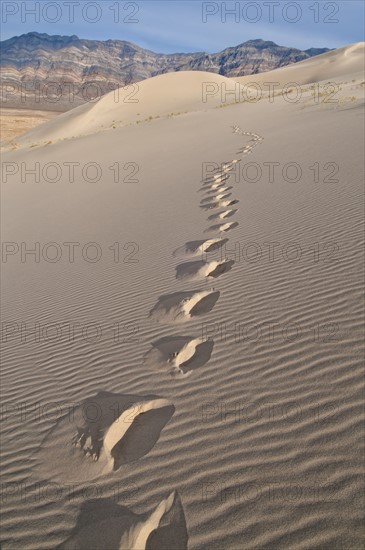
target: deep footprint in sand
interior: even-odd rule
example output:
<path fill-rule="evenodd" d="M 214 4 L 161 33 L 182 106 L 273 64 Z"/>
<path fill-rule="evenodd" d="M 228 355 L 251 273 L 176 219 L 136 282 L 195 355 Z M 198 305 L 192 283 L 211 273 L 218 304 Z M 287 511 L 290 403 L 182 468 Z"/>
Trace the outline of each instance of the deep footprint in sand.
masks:
<path fill-rule="evenodd" d="M 174 251 L 173 256 L 179 257 L 188 256 L 190 257 L 199 256 L 203 258 L 205 253 L 210 253 L 218 250 L 225 245 L 228 240 L 227 238 L 213 238 L 211 239 L 192 241 L 187 242 L 184 246 L 180 247 Z"/>
<path fill-rule="evenodd" d="M 235 261 L 225 258 L 218 260 L 214 260 L 206 262 L 202 260 L 198 261 L 188 262 L 181 264 L 176 267 L 176 278 L 181 279 L 187 279 L 191 280 L 195 279 L 216 278 L 229 271 L 230 271 Z"/>
<path fill-rule="evenodd" d="M 165 337 L 153 343 L 151 349 L 145 354 L 144 362 L 150 369 L 159 371 L 166 372 L 173 377 L 184 377 L 189 376 L 192 372 L 206 364 L 209 360 L 214 346 L 213 340 L 205 340 L 188 336 L 176 336 L 174 337 Z"/>
<path fill-rule="evenodd" d="M 184 511 L 180 497 L 177 491 L 173 491 L 168 497 L 162 500 L 152 511 L 142 514 L 133 513 L 130 509 L 117 503 L 111 499 L 99 498 L 85 502 L 81 506 L 76 525 L 71 535 L 65 542 L 58 546 L 56 550 L 90 550 L 94 549 L 103 550 L 161 550 L 166 549 L 187 550 L 188 536 Z"/>
<path fill-rule="evenodd" d="M 222 172 L 225 174 L 231 171 L 235 168 L 235 162 L 228 162 L 230 163 L 223 164 L 222 167 Z"/>
<path fill-rule="evenodd" d="M 237 199 L 229 199 L 225 200 L 219 200 L 218 203 L 219 207 L 223 207 L 226 208 L 235 204 L 239 203 L 239 200 Z"/>
<path fill-rule="evenodd" d="M 218 190 L 214 196 L 203 198 L 200 202 L 201 205 L 208 204 L 206 203 L 211 203 L 212 201 L 216 201 L 214 202 L 221 200 L 228 199 L 228 197 L 232 196 L 232 193 L 230 192 L 225 192 L 222 190 Z"/>
<path fill-rule="evenodd" d="M 227 232 L 233 229 L 239 225 L 238 222 L 229 222 L 222 224 L 218 224 L 210 226 L 205 232 L 218 232 L 216 231 L 223 232 Z"/>
<path fill-rule="evenodd" d="M 218 194 L 214 196 L 215 199 L 221 201 L 227 199 L 232 196 L 232 193 L 226 193 L 223 189 L 219 189 L 219 190 Z"/>
<path fill-rule="evenodd" d="M 185 292 L 178 292 L 173 294 L 161 296 L 156 304 L 150 313 L 150 317 L 161 322 L 183 322 L 195 317 L 209 313 L 215 305 L 221 293 L 212 288 L 209 290 L 197 290 Z"/>
<path fill-rule="evenodd" d="M 225 185 L 225 181 L 220 182 L 220 181 L 216 182 L 213 182 L 210 187 L 211 187 L 212 190 L 218 190 L 218 192 L 219 192 L 221 188 Z"/>
<path fill-rule="evenodd" d="M 230 178 L 230 174 L 226 173 L 225 174 L 219 173 L 215 174 L 211 174 L 201 181 L 206 184 L 215 183 L 221 183 L 226 181 Z"/>
<path fill-rule="evenodd" d="M 34 456 L 35 466 L 35 475 L 43 479 L 51 479 L 58 482 L 86 482 L 119 469 L 124 464 L 138 460 L 149 452 L 157 442 L 164 427 L 169 421 L 176 410 L 170 401 L 156 396 L 121 395 L 108 392 L 99 392 L 96 396 L 89 398 L 79 405 L 72 408 L 72 412 L 64 416 L 46 436 Z"/>
<path fill-rule="evenodd" d="M 216 189 L 212 189 L 210 188 L 207 190 L 205 192 L 206 195 L 214 195 L 212 194 L 227 192 L 233 189 L 233 186 L 223 186 Z"/>
<path fill-rule="evenodd" d="M 221 220 L 229 218 L 233 216 L 238 210 L 239 209 L 229 209 L 218 213 L 210 215 L 208 218 L 208 220 L 212 221 L 217 220 Z"/>
<path fill-rule="evenodd" d="M 236 199 L 228 199 L 226 200 L 219 200 L 215 202 L 210 202 L 200 206 L 201 209 L 206 210 L 210 210 L 218 208 L 228 208 L 226 207 L 232 206 L 240 202 Z"/>
<path fill-rule="evenodd" d="M 208 183 L 204 184 L 199 190 L 199 192 L 205 192 L 217 190 L 229 184 L 226 180 L 219 181 L 221 180 L 213 180 Z"/>
<path fill-rule="evenodd" d="M 243 148 L 238 151 L 243 154 L 248 154 L 246 153 L 252 152 L 253 147 L 251 146 L 247 146 Z"/>

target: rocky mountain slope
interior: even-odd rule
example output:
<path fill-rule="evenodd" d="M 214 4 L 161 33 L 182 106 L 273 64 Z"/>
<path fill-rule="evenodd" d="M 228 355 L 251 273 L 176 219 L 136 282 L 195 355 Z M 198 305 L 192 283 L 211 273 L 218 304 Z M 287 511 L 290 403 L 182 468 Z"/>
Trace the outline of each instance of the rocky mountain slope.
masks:
<path fill-rule="evenodd" d="M 202 52 L 192 53 L 160 54 L 142 48 L 129 42 L 118 40 L 101 41 L 81 39 L 76 36 L 53 36 L 33 32 L 1 42 L 1 62 L 0 67 L 1 91 L 1 101 L 4 106 L 30 108 L 63 111 L 100 96 L 113 89 L 163 73 L 186 70 L 196 70 L 213 72 L 226 76 L 242 76 L 267 71 L 306 59 L 313 56 L 326 52 L 327 48 L 314 48 L 304 51 L 293 48 L 279 46 L 272 42 L 260 40 L 251 40 L 237 46 L 227 48 L 221 52 L 210 54 Z"/>

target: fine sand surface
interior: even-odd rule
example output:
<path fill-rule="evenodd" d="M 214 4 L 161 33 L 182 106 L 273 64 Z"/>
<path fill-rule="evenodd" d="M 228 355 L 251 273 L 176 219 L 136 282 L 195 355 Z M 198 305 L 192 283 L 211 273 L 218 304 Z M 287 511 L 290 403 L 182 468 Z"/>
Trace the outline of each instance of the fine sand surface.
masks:
<path fill-rule="evenodd" d="M 209 73 L 180 73 L 164 75 L 141 83 L 137 104 L 115 103 L 108 94 L 95 105 L 84 105 L 24 134 L 3 157 L 2 207 L 3 267 L 2 403 L 4 408 L 2 446 L 3 503 L 2 540 L 3 549 L 95 548 L 140 550 L 355 549 L 363 548 L 363 453 L 362 360 L 363 206 L 364 94 L 360 45 L 354 45 L 276 72 L 292 71 L 301 83 L 334 81 L 339 87 L 338 102 L 314 101 L 309 86 L 299 103 L 290 102 L 281 94 L 255 102 L 223 103 L 221 93 L 202 103 L 202 83 L 210 81 L 220 89 L 235 82 Z"/>

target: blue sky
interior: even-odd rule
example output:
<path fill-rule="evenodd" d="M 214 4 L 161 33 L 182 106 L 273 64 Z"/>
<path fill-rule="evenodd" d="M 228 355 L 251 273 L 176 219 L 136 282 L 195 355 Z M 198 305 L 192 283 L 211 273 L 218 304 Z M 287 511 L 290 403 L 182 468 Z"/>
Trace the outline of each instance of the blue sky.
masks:
<path fill-rule="evenodd" d="M 82 38 L 103 40 L 110 39 L 127 40 L 154 51 L 167 53 L 200 51 L 215 52 L 251 39 L 260 38 L 273 41 L 279 44 L 304 49 L 311 47 L 325 47 L 334 48 L 364 40 L 364 2 L 360 0 L 331 1 L 325 0 L 299 0 L 295 2 L 288 0 L 271 0 L 211 2 L 203 2 L 199 0 L 155 0 L 137 1 L 105 0 L 40 0 L 36 1 L 2 0 L 1 27 L 2 40 L 32 31 L 66 35 L 75 34 Z"/>

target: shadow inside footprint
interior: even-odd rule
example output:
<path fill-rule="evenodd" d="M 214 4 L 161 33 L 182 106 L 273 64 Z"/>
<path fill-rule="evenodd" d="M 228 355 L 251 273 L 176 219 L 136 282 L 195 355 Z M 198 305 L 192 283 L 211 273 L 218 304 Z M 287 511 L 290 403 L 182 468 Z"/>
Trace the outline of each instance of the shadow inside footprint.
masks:
<path fill-rule="evenodd" d="M 233 229 L 239 225 L 239 223 L 237 222 L 229 222 L 227 223 L 221 224 L 217 224 L 209 227 L 205 232 L 214 232 L 218 231 L 223 232 L 227 232 Z"/>
<path fill-rule="evenodd" d="M 223 200 L 225 199 L 220 199 L 218 203 L 220 207 L 228 207 L 236 204 L 240 202 L 239 201 L 238 199 L 231 199 Z"/>
<path fill-rule="evenodd" d="M 204 198 L 200 201 L 201 206 L 202 205 L 212 202 L 213 200 L 217 201 L 227 199 L 233 194 L 229 192 L 228 193 L 222 192 L 223 193 L 219 193 L 212 197 L 208 197 Z"/>
<path fill-rule="evenodd" d="M 216 278 L 225 273 L 231 270 L 233 265 L 235 264 L 234 260 L 229 260 L 219 264 L 214 270 L 215 271 L 210 272 L 209 276 L 215 278 Z"/>
<path fill-rule="evenodd" d="M 207 190 L 205 190 L 205 194 L 208 195 L 216 194 L 218 192 L 225 192 L 233 189 L 233 186 L 223 186 L 217 189 L 211 189 L 211 187 L 207 188 Z"/>
<path fill-rule="evenodd" d="M 175 409 L 171 404 L 170 406 L 149 410 L 146 412 L 141 412 L 133 421 L 131 425 L 125 434 L 115 445 L 111 451 L 111 454 L 114 460 L 114 465 L 113 469 L 118 470 L 124 464 L 135 461 L 146 455 L 156 444 L 164 427 L 169 421 L 174 413 Z"/>
<path fill-rule="evenodd" d="M 221 179 L 209 181 L 211 182 L 202 185 L 198 191 L 199 192 L 206 192 L 210 190 L 214 191 L 215 190 L 216 191 L 222 188 L 222 187 L 226 187 L 229 182 L 227 182 L 228 177 L 224 179 L 220 180 Z"/>
<path fill-rule="evenodd" d="M 205 314 L 212 310 L 219 297 L 220 292 L 210 288 L 210 290 L 196 290 L 184 292 L 179 292 L 168 295 L 160 296 L 158 302 L 150 312 L 150 316 L 158 321 L 173 322 L 183 322 L 193 317 Z"/>
<path fill-rule="evenodd" d="M 219 169 L 218 168 L 215 172 L 209 175 L 201 181 L 202 181 L 202 183 L 208 184 L 216 182 L 222 182 L 226 181 L 230 178 L 230 174 L 226 173 L 221 173 L 223 172 Z"/>
<path fill-rule="evenodd" d="M 215 197 L 215 199 L 221 201 L 221 200 L 225 200 L 232 196 L 232 194 L 231 192 L 225 193 L 227 192 L 219 192 Z"/>
<path fill-rule="evenodd" d="M 216 208 L 220 207 L 220 205 L 218 201 L 212 202 L 212 201 L 200 206 L 200 208 L 204 210 L 205 211 L 211 210 Z"/>
<path fill-rule="evenodd" d="M 56 548 L 58 550 L 137 550 L 141 549 L 150 550 L 176 550 L 187 550 L 188 535 L 185 516 L 182 503 L 178 492 L 174 491 L 149 513 L 137 514 L 125 506 L 119 505 L 112 500 L 103 498 L 85 502 L 81 506 L 76 526 L 68 539 Z"/>
<path fill-rule="evenodd" d="M 68 414 L 61 418 L 45 437 L 34 456 L 35 475 L 41 476 L 41 479 L 51 479 L 62 482 L 83 482 L 111 472 L 119 468 L 121 464 L 138 460 L 150 451 L 159 439 L 162 429 L 171 418 L 175 410 L 173 405 L 168 400 L 154 396 L 121 395 L 108 392 L 100 392 L 73 408 Z"/>
<path fill-rule="evenodd" d="M 144 362 L 150 369 L 166 372 L 174 377 L 183 377 L 188 375 L 193 371 L 203 366 L 209 361 L 214 345 L 213 339 L 204 341 L 200 338 L 196 338 L 188 336 L 177 336 L 175 337 L 165 337 L 152 343 L 151 348 L 145 355 Z"/>
<path fill-rule="evenodd" d="M 210 221 L 221 219 L 221 220 L 226 219 L 234 215 L 238 210 L 239 209 L 232 209 L 230 210 L 224 210 L 221 212 L 216 213 L 209 216 L 208 219 Z"/>
<path fill-rule="evenodd" d="M 160 523 L 159 528 L 155 530 L 150 534 L 146 544 L 146 550 L 188 550 L 188 534 L 185 516 L 182 503 L 179 494 L 175 492 L 176 497 L 175 498 L 174 505 L 165 514 Z"/>
<path fill-rule="evenodd" d="M 236 199 L 229 200 L 219 199 L 219 200 L 201 205 L 200 206 L 201 209 L 205 210 L 209 210 L 217 208 L 228 207 L 238 203 L 240 201 Z"/>
<path fill-rule="evenodd" d="M 220 291 L 215 291 L 206 296 L 196 303 L 190 311 L 190 316 L 195 317 L 209 313 L 215 305 L 220 295 Z"/>
<path fill-rule="evenodd" d="M 202 260 L 180 264 L 176 267 L 176 278 L 181 279 L 186 278 L 190 279 L 212 277 L 217 277 L 222 274 L 231 269 L 232 265 L 234 264 L 234 260 L 221 259 L 219 260 L 212 260 L 206 262 Z"/>
<path fill-rule="evenodd" d="M 187 242 L 184 246 L 180 247 L 174 251 L 173 256 L 195 255 L 199 255 L 203 256 L 204 253 L 216 251 L 220 249 L 229 240 L 226 238 L 221 239 L 217 238 L 218 239 L 207 239 L 203 240 L 191 241 Z"/>
<path fill-rule="evenodd" d="M 200 202 L 200 204 L 205 204 L 211 202 L 215 198 L 213 197 L 205 197 L 207 198 L 203 198 Z M 213 190 L 213 194 L 214 193 L 217 191 Z"/>

